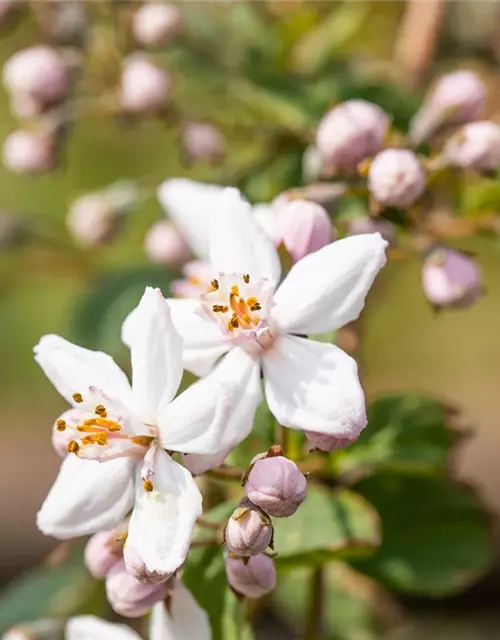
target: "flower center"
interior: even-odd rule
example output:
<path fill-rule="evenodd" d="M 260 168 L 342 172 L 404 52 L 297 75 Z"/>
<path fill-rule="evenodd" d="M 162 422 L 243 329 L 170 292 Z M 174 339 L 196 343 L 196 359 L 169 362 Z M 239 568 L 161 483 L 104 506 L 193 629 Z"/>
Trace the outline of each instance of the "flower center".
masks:
<path fill-rule="evenodd" d="M 219 325 L 225 339 L 253 353 L 257 353 L 269 347 L 274 339 L 269 322 L 269 312 L 273 304 L 273 285 L 266 279 L 252 281 L 250 274 L 225 274 L 221 273 L 211 281 L 208 292 L 201 297 L 205 311 L 213 321 Z"/>

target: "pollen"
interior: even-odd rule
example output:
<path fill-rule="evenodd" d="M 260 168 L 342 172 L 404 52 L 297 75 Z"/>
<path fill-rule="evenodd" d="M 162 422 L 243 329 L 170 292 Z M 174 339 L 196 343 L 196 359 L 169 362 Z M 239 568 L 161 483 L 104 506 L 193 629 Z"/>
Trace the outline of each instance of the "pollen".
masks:
<path fill-rule="evenodd" d="M 228 311 L 228 307 L 224 305 L 213 305 L 212 310 L 216 313 L 225 313 Z"/>
<path fill-rule="evenodd" d="M 219 289 L 219 283 L 217 279 L 213 279 L 210 284 L 210 290 L 208 291 L 215 291 Z"/>
<path fill-rule="evenodd" d="M 229 321 L 228 324 L 228 329 L 230 330 L 237 329 L 239 326 L 239 320 L 236 314 L 233 314 L 233 315 Z"/>
<path fill-rule="evenodd" d="M 139 436 L 135 436 L 131 437 L 131 441 L 135 444 L 143 446 L 148 447 L 154 439 L 154 438 L 150 436 L 138 435 Z"/>
<path fill-rule="evenodd" d="M 95 407 L 94 412 L 98 415 L 103 418 L 106 418 L 107 416 L 107 412 L 105 407 L 101 404 L 100 404 Z"/>
<path fill-rule="evenodd" d="M 145 491 L 148 492 L 152 492 L 154 488 L 153 484 L 151 480 L 148 479 L 144 481 L 143 486 Z"/>
<path fill-rule="evenodd" d="M 80 447 L 78 443 L 75 441 L 73 440 L 68 443 L 68 447 L 67 448 L 69 453 L 73 453 L 75 454 L 79 451 Z"/>
<path fill-rule="evenodd" d="M 250 275 L 248 274 L 243 274 L 242 278 L 245 283 L 248 284 L 250 281 Z"/>
<path fill-rule="evenodd" d="M 237 285 L 233 285 L 230 290 L 232 295 L 240 297 L 239 296 L 239 289 Z"/>
<path fill-rule="evenodd" d="M 65 420 L 61 419 L 58 419 L 56 423 L 56 429 L 61 432 L 65 430 L 66 428 L 66 424 Z"/>
<path fill-rule="evenodd" d="M 76 392 L 76 393 L 73 394 L 73 400 L 77 403 L 82 403 L 83 401 L 83 397 L 81 393 Z"/>
<path fill-rule="evenodd" d="M 253 297 L 249 297 L 246 302 L 248 306 L 251 311 L 258 311 L 262 309 L 262 307 L 257 298 Z"/>

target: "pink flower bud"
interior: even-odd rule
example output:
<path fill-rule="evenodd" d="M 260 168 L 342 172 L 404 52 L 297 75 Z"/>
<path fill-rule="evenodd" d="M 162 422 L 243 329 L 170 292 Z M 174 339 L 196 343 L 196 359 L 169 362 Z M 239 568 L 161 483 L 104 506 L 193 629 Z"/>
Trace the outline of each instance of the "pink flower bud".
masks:
<path fill-rule="evenodd" d="M 176 227 L 165 219 L 152 225 L 146 235 L 144 242 L 145 253 L 152 262 L 168 265 L 175 265 L 183 262 L 189 257 L 190 253 L 189 247 Z"/>
<path fill-rule="evenodd" d="M 93 246 L 103 244 L 114 238 L 117 228 L 117 218 L 109 202 L 103 194 L 99 193 L 92 193 L 79 198 L 72 204 L 67 217 L 66 222 L 69 233 L 81 244 L 87 246 Z"/>
<path fill-rule="evenodd" d="M 106 591 L 108 600 L 114 611 L 120 615 L 127 617 L 139 617 L 146 614 L 156 603 L 165 599 L 170 591 L 170 586 L 168 582 L 164 582 L 156 585 L 147 585 L 140 582 L 131 574 L 127 571 L 123 560 L 121 560 L 113 566 L 107 575 L 106 580 Z"/>
<path fill-rule="evenodd" d="M 17 173 L 41 173 L 49 171 L 54 167 L 54 154 L 55 146 L 53 137 L 46 133 L 37 132 L 25 130 L 15 130 L 5 138 L 3 149 L 3 162 L 5 167 L 11 171 Z"/>
<path fill-rule="evenodd" d="M 416 145 L 434 134 L 437 130 L 446 125 L 459 125 L 474 121 L 479 117 L 484 108 L 486 100 L 486 87 L 480 78 L 473 72 L 469 70 L 460 70 L 445 75 L 438 79 L 424 104 L 412 121 L 410 127 L 410 136 Z"/>
<path fill-rule="evenodd" d="M 389 127 L 389 119 L 385 112 L 376 105 L 363 100 L 349 100 L 339 105 L 327 113 L 320 122 L 316 134 L 316 145 L 324 163 L 328 165 L 337 171 L 348 173 L 355 173 L 360 162 L 366 158 L 375 155 L 381 149 Z"/>
<path fill-rule="evenodd" d="M 475 303 L 483 292 L 483 285 L 481 271 L 474 259 L 461 252 L 445 248 L 436 248 L 425 258 L 422 270 L 422 283 L 425 295 L 431 304 L 438 308 L 445 307 L 468 307 Z"/>
<path fill-rule="evenodd" d="M 133 16 L 132 25 L 133 34 L 136 41 L 140 44 L 146 46 L 152 46 L 164 44 L 170 41 L 178 34 L 182 24 L 182 17 L 179 8 L 174 4 L 159 2 L 146 2 L 137 11 Z"/>
<path fill-rule="evenodd" d="M 121 82 L 120 97 L 122 108 L 126 111 L 136 113 L 147 113 L 160 111 L 168 102 L 171 90 L 171 78 L 166 72 L 143 57 L 135 55 L 124 60 Z"/>
<path fill-rule="evenodd" d="M 368 175 L 368 188 L 375 201 L 382 206 L 408 207 L 414 203 L 424 192 L 426 188 L 426 175 L 423 167 L 416 156 L 412 151 L 404 149 L 386 149 L 378 154 L 372 161 Z"/>
<path fill-rule="evenodd" d="M 225 531 L 225 540 L 228 551 L 239 556 L 252 556 L 265 550 L 268 546 L 272 545 L 273 533 L 273 528 L 270 520 L 266 514 L 246 500 L 243 500 L 228 521 Z"/>
<path fill-rule="evenodd" d="M 52 433 L 52 444 L 57 454 L 62 457 L 66 456 L 68 452 L 68 444 L 70 441 L 75 439 L 75 429 L 77 425 L 81 423 L 81 412 L 77 409 L 69 409 L 62 414 L 56 421 L 53 426 Z"/>
<path fill-rule="evenodd" d="M 467 168 L 471 168 L 479 172 L 489 172 L 500 168 L 500 125 L 489 120 L 467 124 L 450 138 L 446 143 L 444 149 L 444 155 L 451 165 Z"/>
<path fill-rule="evenodd" d="M 379 218 L 372 218 L 367 216 L 353 219 L 348 221 L 348 235 L 356 235 L 376 233 L 378 232 L 391 246 L 395 246 L 397 242 L 397 229 L 395 225 L 389 221 Z"/>
<path fill-rule="evenodd" d="M 240 558 L 226 556 L 226 573 L 228 582 L 232 589 L 243 596 L 251 598 L 258 598 L 268 593 L 274 589 L 276 584 L 276 571 L 274 561 L 269 557 L 263 554 L 259 554 L 248 558 L 247 563 Z"/>
<path fill-rule="evenodd" d="M 307 481 L 304 475 L 300 471 L 295 463 L 283 456 L 276 456 L 257 460 L 249 473 L 245 487 L 246 494 L 250 501 L 259 507 L 269 515 L 275 517 L 287 517 L 293 515 L 307 496 Z"/>
<path fill-rule="evenodd" d="M 5 64 L 3 70 L 3 81 L 6 88 L 12 96 L 23 97 L 40 104 L 41 108 L 59 101 L 66 96 L 69 84 L 67 67 L 57 51 L 45 45 L 39 45 L 22 50 L 13 55 Z"/>
<path fill-rule="evenodd" d="M 333 451 L 347 447 L 354 443 L 357 438 L 352 439 L 344 438 L 339 438 L 332 435 L 311 431 L 306 431 L 305 434 L 311 450 L 316 449 L 327 452 Z"/>
<path fill-rule="evenodd" d="M 302 200 L 296 200 L 277 208 L 277 227 L 278 233 L 294 262 L 332 242 L 334 238 L 334 229 L 327 212 L 323 207 L 315 203 Z"/>
<path fill-rule="evenodd" d="M 199 122 L 190 122 L 184 128 L 182 132 L 182 143 L 185 151 L 190 161 L 200 161 L 204 160 L 211 161 L 216 160 L 223 155 L 225 148 L 225 141 L 221 133 L 216 127 L 209 123 Z"/>
<path fill-rule="evenodd" d="M 209 289 L 210 282 L 213 277 L 213 271 L 211 265 L 207 262 L 197 260 L 193 260 L 184 264 L 181 270 L 185 278 L 172 281 L 170 288 L 171 292 L 174 296 L 186 298 L 198 298 Z"/>
<path fill-rule="evenodd" d="M 93 577 L 100 580 L 104 579 L 112 568 L 122 559 L 122 551 L 123 545 L 116 545 L 117 534 L 117 530 L 112 530 L 98 533 L 92 536 L 87 543 L 84 553 L 84 560 L 86 568 Z"/>

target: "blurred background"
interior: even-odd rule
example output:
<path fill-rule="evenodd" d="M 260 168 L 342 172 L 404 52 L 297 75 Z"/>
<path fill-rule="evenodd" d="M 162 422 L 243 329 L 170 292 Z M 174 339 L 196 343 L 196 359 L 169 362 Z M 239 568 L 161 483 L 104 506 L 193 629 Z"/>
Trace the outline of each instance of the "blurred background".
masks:
<path fill-rule="evenodd" d="M 81 36 L 77 49 L 83 60 L 74 113 L 64 121 L 64 140 L 54 172 L 33 176 L 0 167 L 0 211 L 2 215 L 0 262 L 0 529 L 0 580 L 4 585 L 47 555 L 57 544 L 36 531 L 35 515 L 57 473 L 60 461 L 50 445 L 50 428 L 65 406 L 33 361 L 32 348 L 43 333 L 58 333 L 85 346 L 107 350 L 126 368 L 127 354 L 119 341 L 119 324 L 146 284 L 167 284 L 176 273 L 175 267 L 152 263 L 143 246 L 149 227 L 164 215 L 155 197 L 155 187 L 165 178 L 182 176 L 241 187 L 252 201 L 269 201 L 285 190 L 304 183 L 304 154 L 320 118 L 333 103 L 359 96 L 382 105 L 403 131 L 421 102 L 431 80 L 441 73 L 463 67 L 476 70 L 489 88 L 487 115 L 493 119 L 500 113 L 500 2 L 471 0 L 343 1 L 181 2 L 182 28 L 167 46 L 153 47 L 150 56 L 172 74 L 172 103 L 154 118 L 123 115 L 103 98 L 114 85 L 121 58 L 135 49 L 130 32 L 131 17 L 139 2 L 26 2 L 15 0 L 0 19 L 0 61 L 2 65 L 19 49 L 44 42 L 70 49 Z M 478 487 L 496 522 L 500 511 L 500 392 L 500 338 L 498 328 L 500 304 L 500 237 L 493 232 L 458 234 L 452 245 L 474 253 L 482 268 L 487 294 L 472 308 L 435 314 L 421 291 L 419 254 L 403 249 L 380 275 L 358 328 L 361 339 L 359 350 L 366 391 L 373 397 L 384 391 L 418 390 L 440 397 L 460 410 L 460 424 L 472 430 L 454 456 L 455 474 Z M 461 595 L 439 600 L 403 596 L 387 616 L 397 625 L 390 638 L 479 639 L 500 636 L 498 600 L 500 573 L 497 569 Z M 75 199 L 124 179 L 140 189 L 139 200 L 112 242 L 83 246 L 69 232 L 65 220 Z M 186 147 L 186 126 L 197 121 L 212 124 L 220 136 L 215 152 L 198 156 Z M 495 216 L 500 205 L 500 181 L 490 180 L 487 195 L 474 183 L 469 194 L 477 210 Z M 0 140 L 19 126 L 5 90 L 0 91 Z M 259 623 L 263 637 L 296 637 L 266 616 Z M 338 636 L 353 640 L 381 637 L 358 628 Z"/>

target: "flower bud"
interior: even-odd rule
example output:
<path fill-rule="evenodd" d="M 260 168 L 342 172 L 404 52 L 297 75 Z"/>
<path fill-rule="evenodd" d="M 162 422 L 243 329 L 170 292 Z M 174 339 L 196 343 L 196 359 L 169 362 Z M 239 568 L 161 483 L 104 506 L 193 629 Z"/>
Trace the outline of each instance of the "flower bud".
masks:
<path fill-rule="evenodd" d="M 121 560 L 113 566 L 107 575 L 106 580 L 106 591 L 108 600 L 114 611 L 120 615 L 127 617 L 139 617 L 146 614 L 156 603 L 165 599 L 170 591 L 170 586 L 168 582 L 152 585 L 147 585 L 140 582 L 131 574 L 127 571 L 123 560 Z"/>
<path fill-rule="evenodd" d="M 248 476 L 245 486 L 245 491 L 249 500 L 269 515 L 275 517 L 287 517 L 293 515 L 307 496 L 307 481 L 304 475 L 300 471 L 295 463 L 283 456 L 276 456 L 258 460 L 253 466 Z"/>
<path fill-rule="evenodd" d="M 197 260 L 193 260 L 184 264 L 181 269 L 184 279 L 178 279 L 171 282 L 170 287 L 172 295 L 185 298 L 198 298 L 209 289 L 211 279 L 213 278 L 213 271 L 209 263 Z"/>
<path fill-rule="evenodd" d="M 41 173 L 49 171 L 54 167 L 54 159 L 55 145 L 53 136 L 46 133 L 24 130 L 15 130 L 5 138 L 3 149 L 3 162 L 5 167 L 13 172 L 22 174 L 37 173 Z"/>
<path fill-rule="evenodd" d="M 466 168 L 471 168 L 480 173 L 487 173 L 500 168 L 500 125 L 490 121 L 482 121 L 468 124 L 463 127 L 448 140 L 444 147 L 444 155 L 450 165 Z"/>
<path fill-rule="evenodd" d="M 442 127 L 448 125 L 459 125 L 474 121 L 479 117 L 484 108 L 486 100 L 486 87 L 480 78 L 473 72 L 469 70 L 460 70 L 445 75 L 438 79 L 425 102 L 410 124 L 410 137 L 414 143 L 418 144 L 435 133 Z"/>
<path fill-rule="evenodd" d="M 277 227 L 278 233 L 294 262 L 332 242 L 334 238 L 334 230 L 327 212 L 323 207 L 315 203 L 302 200 L 296 200 L 280 207 L 277 212 Z"/>
<path fill-rule="evenodd" d="M 144 46 L 153 46 L 165 44 L 174 38 L 178 34 L 182 24 L 181 14 L 179 8 L 174 4 L 159 2 L 146 2 L 137 10 L 133 17 L 132 24 L 132 29 L 134 37 L 137 43 Z"/>
<path fill-rule="evenodd" d="M 228 551 L 239 556 L 252 556 L 265 550 L 268 546 L 272 546 L 273 532 L 273 528 L 270 520 L 266 514 L 247 500 L 243 500 L 233 514 L 226 525 L 225 534 L 225 540 Z"/>
<path fill-rule="evenodd" d="M 81 244 L 87 246 L 93 246 L 106 243 L 115 237 L 117 229 L 117 217 L 105 196 L 101 193 L 92 193 L 79 198 L 72 204 L 67 217 L 66 222 L 69 233 Z"/>
<path fill-rule="evenodd" d="M 475 260 L 467 254 L 447 248 L 434 248 L 425 259 L 422 270 L 422 283 L 425 294 L 430 303 L 437 308 L 450 307 L 468 307 L 475 303 L 483 292 L 483 285 L 481 271 Z"/>
<path fill-rule="evenodd" d="M 104 579 L 112 568 L 116 564 L 122 559 L 123 551 L 123 544 L 117 544 L 116 541 L 118 534 L 116 530 L 112 530 L 94 534 L 87 543 L 84 553 L 84 560 L 86 568 L 93 577 L 100 580 Z"/>
<path fill-rule="evenodd" d="M 359 217 L 348 221 L 348 235 L 356 235 L 376 233 L 379 232 L 383 239 L 387 241 L 391 246 L 395 246 L 397 242 L 397 229 L 395 225 L 389 221 L 379 218 L 365 217 Z"/>
<path fill-rule="evenodd" d="M 41 45 L 22 50 L 13 55 L 5 64 L 3 70 L 3 84 L 13 97 L 23 97 L 40 106 L 40 112 L 45 107 L 61 100 L 66 96 L 69 85 L 68 70 L 63 60 L 55 50 L 48 46 Z"/>
<path fill-rule="evenodd" d="M 171 78 L 166 72 L 143 57 L 139 56 L 131 56 L 124 61 L 120 89 L 120 100 L 122 108 L 127 112 L 138 113 L 148 113 L 160 111 L 168 102 L 171 90 Z"/>
<path fill-rule="evenodd" d="M 183 262 L 189 257 L 190 253 L 189 247 L 176 227 L 165 219 L 152 225 L 146 235 L 144 242 L 145 253 L 152 262 L 168 265 L 175 265 Z"/>
<path fill-rule="evenodd" d="M 358 166 L 361 161 L 378 153 L 382 147 L 389 127 L 389 119 L 385 112 L 376 105 L 363 100 L 349 100 L 339 105 L 327 113 L 320 122 L 316 134 L 316 145 L 324 163 L 336 171 L 352 174 L 356 172 Z"/>
<path fill-rule="evenodd" d="M 414 203 L 424 192 L 426 188 L 426 175 L 423 167 L 416 156 L 412 151 L 404 149 L 386 149 L 377 155 L 373 160 L 370 166 L 368 176 L 368 188 L 375 201 L 382 206 L 408 207 Z"/>
<path fill-rule="evenodd" d="M 274 562 L 271 558 L 264 554 L 259 554 L 248 558 L 247 562 L 240 558 L 226 556 L 226 573 L 229 584 L 234 591 L 246 597 L 253 598 L 258 598 L 268 593 L 274 589 L 276 584 L 276 571 Z"/>
<path fill-rule="evenodd" d="M 189 161 L 204 161 L 202 160 L 213 161 L 218 159 L 223 155 L 225 148 L 225 141 L 221 133 L 216 127 L 209 123 L 199 122 L 190 122 L 183 128 L 182 135 L 182 142 L 184 149 Z"/>
<path fill-rule="evenodd" d="M 60 416 L 53 425 L 52 434 L 52 444 L 57 454 L 62 457 L 66 456 L 68 452 L 68 444 L 70 441 L 75 439 L 75 430 L 77 425 L 81 423 L 81 411 L 77 409 L 70 409 L 61 414 Z"/>
<path fill-rule="evenodd" d="M 332 435 L 311 431 L 306 431 L 305 434 L 311 450 L 316 449 L 327 452 L 333 451 L 347 447 L 354 443 L 357 438 L 350 439 L 348 438 L 339 438 Z"/>

